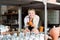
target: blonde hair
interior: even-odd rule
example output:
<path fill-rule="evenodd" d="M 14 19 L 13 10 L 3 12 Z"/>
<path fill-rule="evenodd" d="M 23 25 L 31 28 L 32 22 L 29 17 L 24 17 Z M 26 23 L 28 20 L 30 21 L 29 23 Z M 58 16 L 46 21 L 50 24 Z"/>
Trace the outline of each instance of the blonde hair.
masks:
<path fill-rule="evenodd" d="M 28 11 L 32 11 L 31 10 L 35 11 L 35 9 L 28 9 Z"/>

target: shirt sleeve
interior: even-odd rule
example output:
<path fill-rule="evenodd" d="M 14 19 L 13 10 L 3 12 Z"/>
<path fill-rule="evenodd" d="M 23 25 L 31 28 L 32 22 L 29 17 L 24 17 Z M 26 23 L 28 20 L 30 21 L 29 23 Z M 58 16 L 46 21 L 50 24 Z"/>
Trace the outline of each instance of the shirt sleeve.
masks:
<path fill-rule="evenodd" d="M 27 24 L 28 20 L 26 16 L 24 19 L 24 27 L 25 29 L 28 25 Z"/>
<path fill-rule="evenodd" d="M 39 20 L 40 19 L 38 15 L 35 20 L 35 28 L 38 28 Z"/>

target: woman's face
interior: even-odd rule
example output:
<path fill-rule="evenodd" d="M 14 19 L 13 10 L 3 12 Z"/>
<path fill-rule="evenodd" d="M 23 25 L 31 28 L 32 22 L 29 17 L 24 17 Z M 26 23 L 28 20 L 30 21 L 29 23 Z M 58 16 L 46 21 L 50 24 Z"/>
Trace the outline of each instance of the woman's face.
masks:
<path fill-rule="evenodd" d="M 30 18 L 34 18 L 35 12 L 35 10 L 30 10 L 29 9 L 28 14 Z"/>

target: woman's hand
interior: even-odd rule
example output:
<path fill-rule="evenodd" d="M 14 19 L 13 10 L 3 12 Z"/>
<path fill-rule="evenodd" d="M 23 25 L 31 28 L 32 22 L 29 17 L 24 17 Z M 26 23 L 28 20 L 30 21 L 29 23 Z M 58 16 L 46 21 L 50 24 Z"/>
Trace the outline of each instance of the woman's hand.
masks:
<path fill-rule="evenodd" d="M 32 27 L 36 27 L 35 26 L 32 22 L 28 22 L 27 24 Z"/>
<path fill-rule="evenodd" d="M 34 30 L 33 28 L 31 32 L 34 32 L 35 34 L 39 34 L 39 32 L 37 28 L 34 28 Z"/>

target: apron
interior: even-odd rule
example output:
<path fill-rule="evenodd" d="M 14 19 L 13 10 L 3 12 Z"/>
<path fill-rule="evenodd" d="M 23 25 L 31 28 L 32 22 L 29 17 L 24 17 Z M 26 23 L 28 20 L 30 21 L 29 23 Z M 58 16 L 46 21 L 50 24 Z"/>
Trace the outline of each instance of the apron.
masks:
<path fill-rule="evenodd" d="M 31 32 L 32 30 L 34 27 L 33 27 L 30 25 L 29 24 L 28 28 Z M 33 18 L 31 22 L 33 23 Z M 30 23 L 30 18 L 29 21 Z"/>

